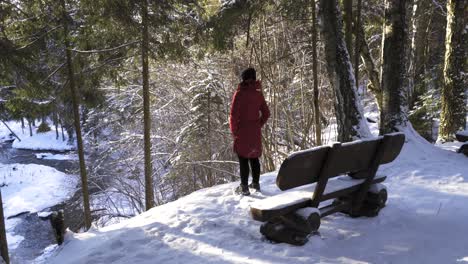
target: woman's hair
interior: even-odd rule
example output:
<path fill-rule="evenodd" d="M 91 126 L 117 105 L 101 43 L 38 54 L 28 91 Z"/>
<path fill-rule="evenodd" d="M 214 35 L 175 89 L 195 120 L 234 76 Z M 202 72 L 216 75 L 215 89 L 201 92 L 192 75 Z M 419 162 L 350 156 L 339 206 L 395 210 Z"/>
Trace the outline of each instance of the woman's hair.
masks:
<path fill-rule="evenodd" d="M 242 82 L 244 82 L 248 80 L 252 80 L 255 81 L 256 79 L 256 72 L 254 68 L 246 68 L 241 74 Z"/>

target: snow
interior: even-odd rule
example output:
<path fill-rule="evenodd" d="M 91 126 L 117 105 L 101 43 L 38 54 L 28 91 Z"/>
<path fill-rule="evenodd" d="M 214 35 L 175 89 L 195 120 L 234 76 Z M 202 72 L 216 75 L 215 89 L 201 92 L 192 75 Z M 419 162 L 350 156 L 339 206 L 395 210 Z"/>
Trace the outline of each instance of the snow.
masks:
<path fill-rule="evenodd" d="M 281 193 L 275 184 L 275 173 L 264 174 L 261 178 L 262 195 L 237 196 L 231 191 L 238 183 L 220 185 L 198 191 L 178 200 L 152 209 L 140 215 L 117 224 L 79 234 L 68 232 L 65 244 L 47 253 L 41 260 L 45 263 L 319 263 L 447 263 L 466 262 L 468 258 L 468 226 L 465 221 L 468 217 L 468 161 L 465 156 L 438 148 L 426 142 L 412 131 L 410 126 L 404 131 L 407 138 L 401 154 L 394 162 L 380 167 L 379 174 L 388 176 L 385 182 L 389 196 L 387 205 L 376 218 L 351 218 L 342 214 L 334 214 L 323 218 L 318 235 L 311 236 L 308 243 L 303 248 L 284 244 L 273 244 L 264 239 L 259 231 L 261 223 L 250 219 L 249 207 L 263 197 Z"/>
<path fill-rule="evenodd" d="M 464 143 L 462 142 L 455 141 L 453 142 L 444 142 L 446 143 L 436 142 L 436 144 L 437 146 L 443 149 L 455 152 L 457 152 L 459 149 Z"/>
<path fill-rule="evenodd" d="M 8 165 L 0 164 L 0 182 L 3 204 L 4 212 L 6 220 L 7 238 L 10 249 L 15 249 L 24 238 L 14 235 L 13 229 L 21 220 L 17 218 L 6 219 L 10 217 L 26 212 L 33 213 L 38 212 L 61 202 L 71 195 L 75 189 L 77 182 L 76 177 L 60 172 L 53 168 L 47 166 L 32 164 L 27 165 L 21 164 L 12 164 Z"/>
<path fill-rule="evenodd" d="M 20 149 L 39 150 L 64 151 L 74 150 L 76 148 L 75 145 L 69 145 L 67 136 L 65 136 L 65 141 L 62 140 L 61 136 L 56 140 L 56 133 L 54 129 L 50 131 L 43 133 L 36 133 L 37 127 L 33 127 L 33 136 L 30 136 L 29 132 L 29 128 L 27 122 L 24 129 L 21 128 L 21 122 L 11 121 L 5 123 L 14 131 L 21 140 L 21 141 L 14 137 L 8 129 L 3 123 L 0 123 L 0 142 L 14 140 L 12 146 L 14 148 Z M 61 134 L 60 130 L 58 134 Z"/>
<path fill-rule="evenodd" d="M 315 214 L 321 215 L 321 213 L 319 209 L 318 208 L 310 207 L 305 207 L 307 208 L 303 208 L 296 211 L 295 213 L 300 216 L 304 219 L 307 219 L 310 215 Z"/>
<path fill-rule="evenodd" d="M 465 131 L 461 131 L 456 134 L 459 134 L 463 136 L 468 136 L 468 130 L 463 130 Z"/>
<path fill-rule="evenodd" d="M 75 146 L 68 144 L 66 139 L 65 141 L 58 139 L 57 141 L 55 131 L 50 131 L 45 133 L 35 133 L 32 137 L 23 135 L 22 138 L 20 135 L 21 141 L 16 138 L 11 147 L 19 149 L 42 150 L 66 151 L 75 150 Z"/>
<path fill-rule="evenodd" d="M 37 153 L 35 155 L 37 159 L 54 160 L 78 160 L 78 156 L 75 154 L 62 154 L 44 153 Z"/>

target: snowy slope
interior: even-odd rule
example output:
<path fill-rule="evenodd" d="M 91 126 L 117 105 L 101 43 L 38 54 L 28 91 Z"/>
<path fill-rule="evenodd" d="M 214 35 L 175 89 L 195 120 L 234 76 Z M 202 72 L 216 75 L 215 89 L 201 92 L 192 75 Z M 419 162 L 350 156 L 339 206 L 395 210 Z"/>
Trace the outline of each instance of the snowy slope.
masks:
<path fill-rule="evenodd" d="M 263 239 L 259 232 L 260 222 L 253 221 L 249 215 L 249 205 L 262 196 L 240 197 L 232 194 L 232 189 L 236 184 L 227 184 L 201 190 L 174 202 L 160 206 L 138 216 L 118 224 L 80 234 L 69 233 L 65 244 L 52 252 L 46 263 L 319 263 L 455 263 L 468 262 L 468 157 L 434 147 L 407 131 L 408 141 L 398 159 L 392 163 L 381 167 L 380 172 L 389 176 L 386 182 L 390 196 L 387 205 L 376 218 L 351 218 L 341 214 L 336 214 L 323 218 L 319 236 L 312 236 L 306 246 L 298 247 L 282 244 L 273 244 Z M 280 193 L 275 184 L 275 174 L 262 174 L 261 181 L 265 195 Z"/>

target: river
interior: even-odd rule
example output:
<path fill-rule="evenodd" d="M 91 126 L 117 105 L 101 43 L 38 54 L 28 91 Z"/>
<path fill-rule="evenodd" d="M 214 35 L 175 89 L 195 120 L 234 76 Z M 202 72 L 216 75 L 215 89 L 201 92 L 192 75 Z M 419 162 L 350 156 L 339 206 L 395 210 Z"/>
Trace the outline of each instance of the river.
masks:
<path fill-rule="evenodd" d="M 56 243 L 49 220 L 42 220 L 37 213 L 26 213 L 15 218 L 23 220 L 14 228 L 13 232 L 17 235 L 24 237 L 24 240 L 20 243 L 16 249 L 10 250 L 10 259 L 12 264 L 25 264 L 30 263 L 41 254 L 46 247 L 52 244 Z M 52 167 L 62 172 L 70 174 L 70 177 L 77 177 L 78 167 L 78 161 L 74 160 L 49 160 L 36 158 L 36 154 L 46 152 L 56 154 L 60 152 L 48 151 L 38 151 L 13 149 L 10 143 L 2 143 L 0 146 L 0 163 L 5 164 L 12 164 L 16 163 L 27 164 L 37 164 Z M 73 196 L 67 200 L 48 209 L 52 211 L 63 209 L 65 213 L 65 225 L 73 231 L 79 230 L 82 226 L 82 220 L 81 196 L 77 189 Z"/>

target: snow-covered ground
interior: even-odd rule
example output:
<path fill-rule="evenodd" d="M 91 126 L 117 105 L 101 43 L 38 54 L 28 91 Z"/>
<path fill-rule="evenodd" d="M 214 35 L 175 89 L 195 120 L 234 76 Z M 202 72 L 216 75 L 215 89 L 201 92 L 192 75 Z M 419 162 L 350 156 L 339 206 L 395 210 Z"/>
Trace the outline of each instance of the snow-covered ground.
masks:
<path fill-rule="evenodd" d="M 54 160 L 78 160 L 78 156 L 75 154 L 62 154 L 44 153 L 37 153 L 35 155 L 37 159 Z"/>
<path fill-rule="evenodd" d="M 387 205 L 376 218 L 351 218 L 342 214 L 336 214 L 323 218 L 319 235 L 312 236 L 305 246 L 299 247 L 283 244 L 273 244 L 264 239 L 259 232 L 260 222 L 252 220 L 249 214 L 249 205 L 263 197 L 258 195 L 248 197 L 234 196 L 232 190 L 238 183 L 221 185 L 198 191 L 176 201 L 158 207 L 126 221 L 100 229 L 92 229 L 85 233 L 76 234 L 69 232 L 64 245 L 47 253 L 51 257 L 40 259 L 45 263 L 439 263 L 468 263 L 468 157 L 435 147 L 408 130 L 406 143 L 399 157 L 392 163 L 381 167 L 379 172 L 388 176 L 386 183 L 390 194 Z M 275 172 L 261 176 L 262 191 L 267 196 L 280 193 L 275 184 Z"/>
<path fill-rule="evenodd" d="M 30 136 L 29 132 L 29 128 L 26 121 L 26 127 L 22 130 L 20 122 L 11 121 L 6 123 L 15 133 L 21 140 L 21 141 L 16 138 L 12 136 L 10 130 L 2 123 L 0 123 L 0 142 L 8 140 L 14 140 L 12 146 L 14 148 L 22 149 L 39 150 L 63 151 L 67 151 L 75 149 L 75 145 L 71 145 L 67 144 L 68 140 L 67 136 L 65 136 L 65 142 L 60 135 L 59 139 L 56 139 L 56 132 L 53 127 L 52 130 L 45 133 L 36 133 L 37 127 L 33 127 L 33 136 Z M 61 134 L 60 130 L 58 134 Z"/>
<path fill-rule="evenodd" d="M 41 165 L 29 164 L 12 164 L 8 165 L 0 164 L 0 182 L 5 218 L 7 218 L 25 212 L 33 213 L 38 212 L 61 202 L 71 195 L 75 189 L 77 182 L 77 178 L 73 176 L 62 173 L 53 168 Z M 10 249 L 15 249 L 23 238 L 14 234 L 13 229 L 21 220 L 13 218 L 6 220 L 7 238 Z"/>

